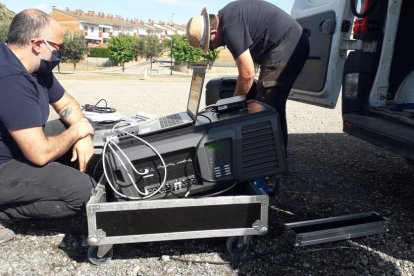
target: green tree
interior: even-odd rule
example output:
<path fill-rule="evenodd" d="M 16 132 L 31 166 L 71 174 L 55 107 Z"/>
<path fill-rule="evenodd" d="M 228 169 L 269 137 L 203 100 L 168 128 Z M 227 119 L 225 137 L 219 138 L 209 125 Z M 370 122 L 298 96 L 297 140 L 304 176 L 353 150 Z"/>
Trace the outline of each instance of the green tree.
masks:
<path fill-rule="evenodd" d="M 171 45 L 171 40 L 169 39 L 165 39 L 161 41 L 162 52 L 163 51 L 165 51 L 170 49 Z"/>
<path fill-rule="evenodd" d="M 133 43 L 133 39 L 131 36 L 125 35 L 118 35 L 120 36 L 113 37 L 109 40 L 108 44 L 109 54 L 110 58 L 114 61 L 121 64 L 122 68 L 122 72 L 126 71 L 125 70 L 125 63 L 133 60 L 135 56 L 135 54 L 132 47 Z"/>
<path fill-rule="evenodd" d="M 174 35 L 173 38 L 173 56 L 175 61 L 191 63 L 195 63 L 199 62 L 203 60 L 203 53 L 202 49 L 191 47 L 187 41 L 185 41 L 185 36 L 179 35 Z"/>
<path fill-rule="evenodd" d="M 5 41 L 7 38 L 8 30 L 9 26 L 8 24 L 0 23 L 0 41 Z"/>
<path fill-rule="evenodd" d="M 12 20 L 15 15 L 15 13 L 9 10 L 4 4 L 0 3 L 0 41 L 5 41 L 7 38 L 8 31 L 10 24 Z"/>
<path fill-rule="evenodd" d="M 212 51 L 205 52 L 199 48 L 195 48 L 189 45 L 189 44 L 186 40 L 185 36 L 181 35 L 173 35 L 173 42 L 174 45 L 173 50 L 173 56 L 176 61 L 191 63 L 196 63 L 200 62 L 204 60 L 208 60 L 210 67 L 214 62 L 217 58 L 220 52 L 220 49 L 210 50 Z"/>
<path fill-rule="evenodd" d="M 86 54 L 88 49 L 86 44 L 84 35 L 78 32 L 73 34 L 67 33 L 64 36 L 64 43 L 65 47 L 63 51 L 62 52 L 62 61 L 66 62 L 70 62 L 72 63 L 74 67 L 74 72 L 76 69 L 76 63 L 83 59 Z"/>
<path fill-rule="evenodd" d="M 144 54 L 144 40 L 140 38 L 136 37 L 134 37 L 131 45 L 134 55 L 136 61 L 139 56 L 143 56 Z"/>
<path fill-rule="evenodd" d="M 150 68 L 152 71 L 152 67 L 153 59 L 159 56 L 163 50 L 162 45 L 162 44 L 159 39 L 156 35 L 148 35 L 143 39 L 144 41 L 143 46 L 143 52 L 142 56 L 150 60 Z"/>
<path fill-rule="evenodd" d="M 217 58 L 219 55 L 221 51 L 219 48 L 217 49 L 211 50 L 204 54 L 205 59 L 207 59 L 209 64 L 210 69 L 211 68 L 214 62 Z"/>

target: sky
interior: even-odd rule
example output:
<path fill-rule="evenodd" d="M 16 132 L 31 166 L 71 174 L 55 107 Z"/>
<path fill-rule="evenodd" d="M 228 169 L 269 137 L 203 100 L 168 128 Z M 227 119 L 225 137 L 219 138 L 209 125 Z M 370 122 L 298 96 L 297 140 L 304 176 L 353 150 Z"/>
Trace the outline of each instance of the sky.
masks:
<path fill-rule="evenodd" d="M 171 21 L 182 24 L 186 24 L 191 17 L 197 15 L 201 12 L 202 7 L 206 6 L 209 13 L 216 13 L 232 0 L 120 0 L 116 1 L 110 0 L 0 0 L 6 7 L 16 13 L 28 8 L 36 8 L 44 11 L 50 13 L 53 5 L 60 9 L 66 9 L 67 6 L 70 10 L 80 9 L 84 11 L 92 10 L 96 12 L 101 12 L 120 16 L 131 19 L 136 18 L 146 21 L 150 19 L 157 21 L 171 22 Z M 266 0 L 278 6 L 289 13 L 293 4 L 294 0 Z"/>

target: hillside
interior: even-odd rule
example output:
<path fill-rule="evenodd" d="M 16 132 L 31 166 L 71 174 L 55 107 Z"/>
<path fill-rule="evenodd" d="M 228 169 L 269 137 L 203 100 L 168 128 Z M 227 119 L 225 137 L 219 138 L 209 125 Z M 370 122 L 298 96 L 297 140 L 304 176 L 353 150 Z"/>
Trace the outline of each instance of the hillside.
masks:
<path fill-rule="evenodd" d="M 14 16 L 15 14 L 15 13 L 8 9 L 4 4 L 0 3 L 0 24 L 5 24 L 9 25 L 9 24 Z"/>
<path fill-rule="evenodd" d="M 6 39 L 9 25 L 10 25 L 11 21 L 15 14 L 15 13 L 9 10 L 4 4 L 0 3 L 0 41 L 2 41 Z"/>

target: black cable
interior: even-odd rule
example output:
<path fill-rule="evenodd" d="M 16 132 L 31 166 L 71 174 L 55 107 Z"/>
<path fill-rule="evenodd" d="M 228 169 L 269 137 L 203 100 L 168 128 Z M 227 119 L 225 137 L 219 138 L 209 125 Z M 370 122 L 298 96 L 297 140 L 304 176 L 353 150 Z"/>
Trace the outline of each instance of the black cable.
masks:
<path fill-rule="evenodd" d="M 83 106 L 83 110 L 88 112 L 103 113 L 112 113 L 116 112 L 116 109 L 114 108 L 108 107 L 107 102 L 105 99 L 101 99 L 95 104 L 96 105 L 86 104 Z M 105 104 L 104 108 L 103 106 L 98 106 L 98 104 L 103 101 Z"/>
<path fill-rule="evenodd" d="M 201 138 L 198 142 L 195 148 L 194 164 L 194 168 L 197 175 L 199 177 L 204 181 L 206 182 L 215 183 L 217 182 L 217 180 L 207 179 L 204 178 L 198 168 L 198 161 L 197 154 L 202 141 L 203 141 L 205 137 L 208 133 L 212 125 L 212 123 L 211 119 L 207 116 L 203 114 L 199 114 L 198 116 L 201 116 L 207 119 L 209 122 L 208 126 L 206 130 Z"/>
<path fill-rule="evenodd" d="M 102 98 L 103 99 L 101 99 L 94 105 L 96 106 L 102 101 L 106 102 L 105 103 L 105 107 L 107 107 L 107 101 L 106 100 Z"/>
<path fill-rule="evenodd" d="M 206 130 L 201 138 L 198 142 L 195 148 L 194 159 L 194 169 L 197 176 L 198 177 L 203 181 L 211 183 L 217 183 L 220 181 L 215 180 L 207 179 L 202 176 L 200 170 L 199 172 L 197 154 L 201 144 L 205 137 L 208 133 L 212 125 L 212 123 L 211 119 L 207 116 L 203 114 L 198 114 L 198 116 L 201 116 L 205 118 L 209 121 L 208 126 Z M 182 196 L 177 194 L 172 191 L 167 192 L 171 194 L 178 198 L 186 198 L 186 194 L 187 194 L 192 192 L 191 191 L 191 185 L 187 186 L 187 193 L 183 195 Z"/>

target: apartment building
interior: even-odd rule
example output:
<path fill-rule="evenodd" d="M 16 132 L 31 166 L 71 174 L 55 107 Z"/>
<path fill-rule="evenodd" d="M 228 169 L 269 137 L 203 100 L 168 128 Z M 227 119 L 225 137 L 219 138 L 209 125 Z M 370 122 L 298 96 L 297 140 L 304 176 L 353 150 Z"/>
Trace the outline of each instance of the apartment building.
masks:
<path fill-rule="evenodd" d="M 71 10 L 67 8 L 63 10 L 53 7 L 51 14 L 51 17 L 58 21 L 65 31 L 72 33 L 80 31 L 84 33 L 86 41 L 90 46 L 97 45 L 103 45 L 113 36 L 117 36 L 122 34 L 141 37 L 151 34 L 157 35 L 161 40 L 176 34 L 185 34 L 186 30 L 186 26 L 174 23 L 166 24 L 162 22 L 156 24 L 154 20 L 148 20 L 148 22 L 136 19 L 126 19 L 118 15 L 106 14 L 102 12 L 89 11 L 85 12 L 81 10 Z"/>

